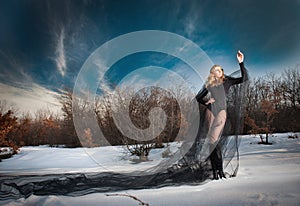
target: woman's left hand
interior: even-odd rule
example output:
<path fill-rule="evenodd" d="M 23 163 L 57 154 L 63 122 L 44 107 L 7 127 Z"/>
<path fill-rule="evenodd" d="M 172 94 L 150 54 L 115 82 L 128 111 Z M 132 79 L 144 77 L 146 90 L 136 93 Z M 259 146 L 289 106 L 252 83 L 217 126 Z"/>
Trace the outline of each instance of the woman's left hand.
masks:
<path fill-rule="evenodd" d="M 237 58 L 238 62 L 241 63 L 244 61 L 244 54 L 239 50 L 238 49 Z"/>

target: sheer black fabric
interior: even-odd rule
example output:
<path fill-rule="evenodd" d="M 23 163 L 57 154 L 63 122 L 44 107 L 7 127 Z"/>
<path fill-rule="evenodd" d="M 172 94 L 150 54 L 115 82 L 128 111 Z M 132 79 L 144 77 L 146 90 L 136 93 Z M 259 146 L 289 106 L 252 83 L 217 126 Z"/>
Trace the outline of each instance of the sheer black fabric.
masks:
<path fill-rule="evenodd" d="M 58 174 L 38 176 L 31 175 L 23 176 L 4 176 L 0 177 L 0 199 L 6 199 L 26 197 L 33 195 L 61 195 L 78 196 L 96 192 L 108 192 L 120 190 L 134 189 L 155 188 L 171 185 L 192 184 L 197 184 L 204 183 L 213 177 L 213 171 L 221 167 L 224 171 L 225 177 L 233 177 L 237 175 L 239 164 L 239 151 L 238 149 L 240 141 L 239 136 L 243 131 L 244 109 L 245 95 L 247 87 L 247 80 L 249 78 L 244 76 L 241 82 L 231 85 L 226 94 L 227 103 L 226 101 L 226 121 L 218 140 L 215 144 L 211 144 L 207 143 L 207 136 L 210 130 L 209 119 L 212 114 L 210 109 L 199 103 L 200 119 L 200 123 L 197 138 L 188 152 L 174 165 L 164 171 L 141 176 L 135 175 L 109 172 L 97 174 Z M 227 77 L 229 80 L 236 81 L 242 72 L 238 71 Z M 212 95 L 207 91 L 204 98 L 209 98 L 206 95 Z"/>

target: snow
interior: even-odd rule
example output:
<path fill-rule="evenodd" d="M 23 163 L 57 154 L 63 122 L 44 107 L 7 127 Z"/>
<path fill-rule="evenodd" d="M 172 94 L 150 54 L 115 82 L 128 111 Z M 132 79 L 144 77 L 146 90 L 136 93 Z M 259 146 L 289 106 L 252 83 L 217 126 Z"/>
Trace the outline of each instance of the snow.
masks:
<path fill-rule="evenodd" d="M 1 147 L 0 150 L 0 158 L 1 156 L 12 155 L 13 153 L 13 149 L 10 147 Z"/>
<path fill-rule="evenodd" d="M 74 197 L 66 196 L 42 196 L 32 195 L 26 199 L 10 200 L 0 201 L 0 205 L 75 205 L 120 205 L 124 206 L 135 205 L 139 205 L 138 201 L 126 196 L 106 196 L 109 194 L 131 195 L 150 205 L 226 205 L 300 205 L 300 138 L 288 139 L 289 133 L 275 134 L 268 140 L 274 144 L 270 145 L 256 144 L 260 141 L 259 137 L 249 136 L 242 136 L 240 148 L 240 168 L 237 177 L 224 180 L 209 180 L 202 184 L 175 186 L 171 186 L 155 189 L 130 190 L 108 193 L 95 193 L 87 195 Z M 87 149 L 79 148 L 70 149 L 64 148 L 52 148 L 45 146 L 37 147 L 25 147 L 21 148 L 20 153 L 0 163 L 0 175 L 9 174 L 42 174 L 72 172 L 97 172 L 106 171 L 108 167 L 113 170 L 122 170 L 126 171 L 135 170 L 138 164 L 133 164 L 125 158 L 115 156 L 116 151 L 123 151 L 122 147 L 113 147 L 91 148 Z M 157 150 L 151 153 L 149 158 L 154 160 L 141 165 L 145 168 L 150 165 L 157 165 Z M 90 158 L 91 153 L 97 160 Z M 102 156 L 103 161 L 98 163 Z M 102 163 L 106 167 L 101 167 Z"/>

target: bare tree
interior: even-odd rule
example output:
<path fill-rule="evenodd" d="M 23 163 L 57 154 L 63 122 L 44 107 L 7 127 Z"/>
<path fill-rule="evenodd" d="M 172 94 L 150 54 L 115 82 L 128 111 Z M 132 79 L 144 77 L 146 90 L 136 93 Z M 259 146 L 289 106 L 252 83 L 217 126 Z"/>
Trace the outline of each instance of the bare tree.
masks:
<path fill-rule="evenodd" d="M 290 104 L 293 108 L 299 107 L 300 103 L 300 65 L 297 65 L 295 69 L 289 69 L 284 71 L 282 77 L 283 75 L 284 82 L 283 86 L 284 90 L 284 95 L 285 99 L 289 105 Z"/>
<path fill-rule="evenodd" d="M 61 91 L 61 95 L 58 97 L 60 102 L 62 106 L 62 110 L 64 119 L 61 126 L 63 137 L 64 135 L 64 141 L 67 146 L 72 147 L 76 147 L 81 146 L 80 142 L 77 136 L 73 122 L 73 111 L 72 104 L 73 100 L 72 91 L 68 89 L 64 89 L 66 90 Z"/>

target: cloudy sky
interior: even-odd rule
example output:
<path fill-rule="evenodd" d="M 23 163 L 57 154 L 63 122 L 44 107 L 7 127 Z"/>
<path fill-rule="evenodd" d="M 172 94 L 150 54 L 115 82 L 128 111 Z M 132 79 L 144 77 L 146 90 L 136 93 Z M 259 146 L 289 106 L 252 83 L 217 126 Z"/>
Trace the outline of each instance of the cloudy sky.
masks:
<path fill-rule="evenodd" d="M 209 57 L 214 63 L 222 65 L 227 73 L 234 72 L 237 68 L 235 56 L 236 50 L 241 49 L 245 54 L 245 63 L 252 77 L 259 76 L 269 72 L 280 74 L 284 69 L 293 68 L 300 63 L 299 57 L 300 51 L 300 0 L 242 0 L 163 0 L 101 0 L 97 1 L 89 0 L 78 1 L 64 0 L 5 0 L 0 2 L 0 99 L 14 104 L 23 111 L 35 111 L 40 108 L 58 109 L 59 105 L 55 96 L 63 88 L 73 88 L 76 78 L 83 64 L 93 51 L 109 40 L 126 33 L 143 30 L 159 30 L 171 32 L 182 36 L 196 43 Z M 125 75 L 127 70 L 114 70 Z M 143 61 L 146 66 L 147 57 Z M 135 61 L 131 61 L 133 69 Z M 142 55 L 135 59 L 141 59 Z"/>

